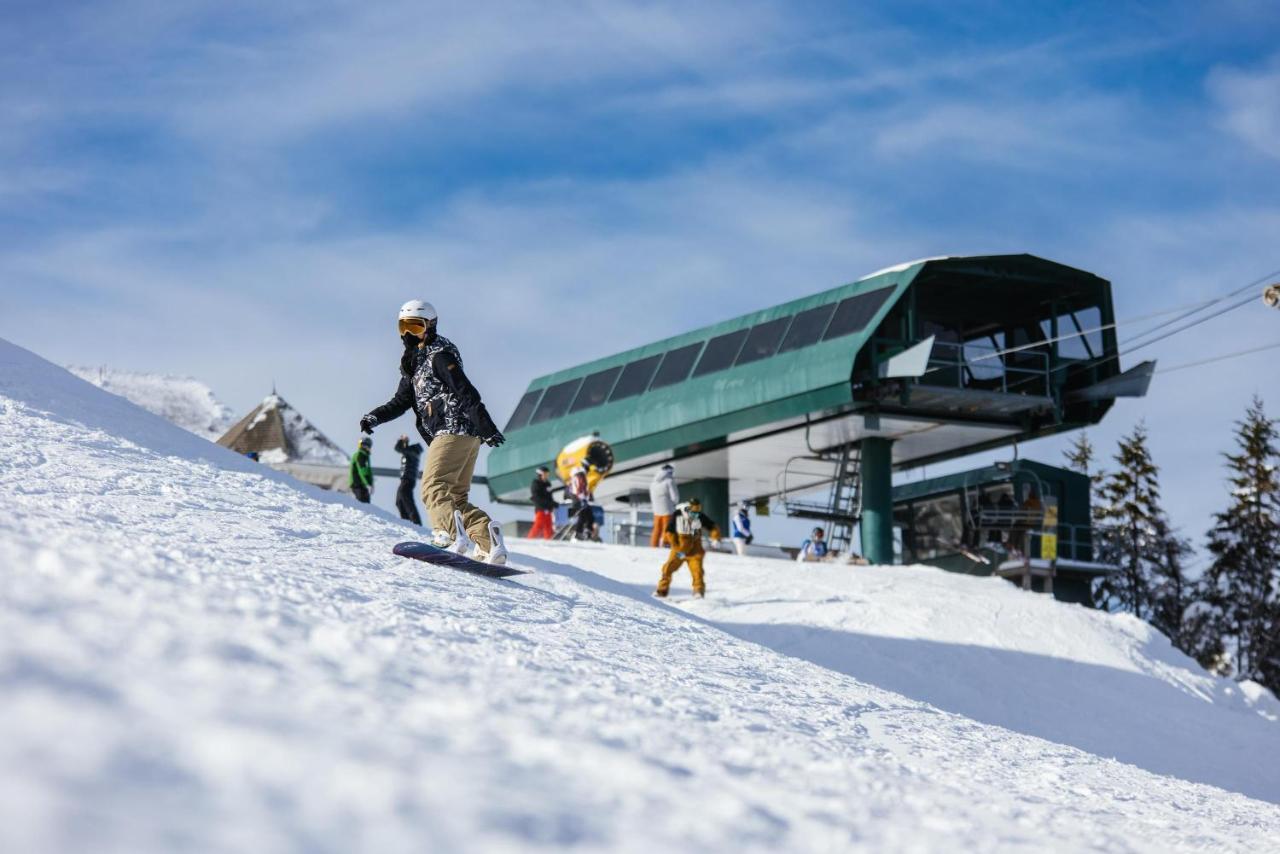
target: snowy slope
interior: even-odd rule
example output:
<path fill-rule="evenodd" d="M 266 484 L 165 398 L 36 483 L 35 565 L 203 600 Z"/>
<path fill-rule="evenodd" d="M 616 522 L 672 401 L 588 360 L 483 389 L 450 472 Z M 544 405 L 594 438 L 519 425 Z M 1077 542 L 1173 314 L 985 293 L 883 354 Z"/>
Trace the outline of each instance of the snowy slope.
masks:
<path fill-rule="evenodd" d="M 393 558 L 388 548 L 413 530 L 347 499 L 301 486 L 181 431 L 10 344 L 0 342 L 0 730 L 0 850 L 511 851 L 574 846 L 589 850 L 1141 850 L 1263 850 L 1280 835 L 1280 807 L 1209 786 L 1172 778 L 949 712 L 877 685 L 741 638 L 678 608 L 635 598 L 632 586 L 582 567 L 624 572 L 630 551 L 516 546 L 516 559 L 538 570 L 515 583 L 475 578 Z M 932 656 L 936 644 L 902 644 L 904 662 Z"/>
<path fill-rule="evenodd" d="M 849 567 L 739 558 L 725 553 L 708 558 L 709 596 L 705 601 L 682 601 L 679 607 L 738 636 L 965 716 L 1078 747 L 1099 756 L 1114 757 L 1155 772 L 1208 783 L 1280 804 L 1280 763 L 1259 761 L 1259 756 L 1280 757 L 1280 703 L 1260 685 L 1245 686 L 1207 673 L 1148 624 L 1129 615 L 1111 615 L 1026 592 L 1003 580 L 955 574 L 929 567 Z M 659 559 L 653 550 L 611 548 L 608 561 L 579 555 L 573 559 L 627 585 L 632 594 L 646 598 L 656 582 Z M 535 554 L 552 556 L 559 544 L 529 545 Z M 688 574 L 682 573 L 673 589 L 675 597 L 688 592 Z"/>
<path fill-rule="evenodd" d="M 234 420 L 231 410 L 217 399 L 209 387 L 194 378 L 128 371 L 110 368 L 71 366 L 67 369 L 81 378 L 122 397 L 182 428 L 214 442 L 230 427 Z"/>

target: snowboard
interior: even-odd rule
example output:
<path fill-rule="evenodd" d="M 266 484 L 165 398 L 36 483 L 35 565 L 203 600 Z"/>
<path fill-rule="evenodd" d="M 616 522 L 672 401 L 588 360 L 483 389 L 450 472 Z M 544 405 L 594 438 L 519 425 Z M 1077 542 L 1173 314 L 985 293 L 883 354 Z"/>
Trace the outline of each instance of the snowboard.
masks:
<path fill-rule="evenodd" d="M 508 566 L 483 563 L 462 555 L 421 542 L 408 541 L 399 543 L 392 548 L 394 554 L 461 571 L 492 578 L 503 578 L 523 574 L 528 574 L 528 570 L 519 569 Z"/>

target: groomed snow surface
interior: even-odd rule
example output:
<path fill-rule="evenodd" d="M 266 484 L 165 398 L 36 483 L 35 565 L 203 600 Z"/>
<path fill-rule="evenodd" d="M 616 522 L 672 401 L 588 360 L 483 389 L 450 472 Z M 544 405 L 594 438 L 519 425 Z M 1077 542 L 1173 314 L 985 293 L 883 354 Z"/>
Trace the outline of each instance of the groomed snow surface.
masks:
<path fill-rule="evenodd" d="M 648 598 L 659 556 L 653 550 L 515 542 L 513 559 L 536 573 L 498 582 L 398 559 L 389 548 L 415 531 L 349 499 L 309 489 L 181 430 L 2 340 L 0 344 L 0 851 L 517 851 L 571 847 L 587 850 L 1274 850 L 1280 835 L 1280 726 L 1273 697 L 1207 676 L 1141 623 L 1059 604 L 1000 582 L 913 568 L 814 568 L 712 555 L 708 599 L 661 603 Z"/>

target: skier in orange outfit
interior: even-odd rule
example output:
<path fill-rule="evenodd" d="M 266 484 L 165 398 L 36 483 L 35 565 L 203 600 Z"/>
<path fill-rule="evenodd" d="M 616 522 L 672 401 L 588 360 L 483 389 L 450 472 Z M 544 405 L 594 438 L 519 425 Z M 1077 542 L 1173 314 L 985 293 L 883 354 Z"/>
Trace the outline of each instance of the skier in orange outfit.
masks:
<path fill-rule="evenodd" d="M 673 574 L 687 561 L 692 578 L 695 598 L 703 598 L 705 594 L 705 581 L 703 567 L 704 549 L 702 540 L 704 532 L 708 534 L 714 544 L 719 544 L 720 534 L 717 524 L 702 512 L 699 498 L 691 498 L 686 502 L 677 506 L 667 526 L 664 539 L 671 549 L 668 559 L 662 568 L 662 575 L 653 596 L 664 599 L 668 594 Z"/>

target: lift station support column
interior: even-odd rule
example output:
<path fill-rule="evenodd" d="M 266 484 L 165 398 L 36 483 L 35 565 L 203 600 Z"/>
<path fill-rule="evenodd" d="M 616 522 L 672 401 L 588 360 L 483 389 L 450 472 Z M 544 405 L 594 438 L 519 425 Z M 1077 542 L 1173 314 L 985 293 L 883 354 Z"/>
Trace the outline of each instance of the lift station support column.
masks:
<path fill-rule="evenodd" d="M 892 564 L 893 558 L 892 440 L 880 437 L 867 437 L 860 442 L 860 486 L 862 502 L 860 533 L 863 555 L 871 564 Z"/>

